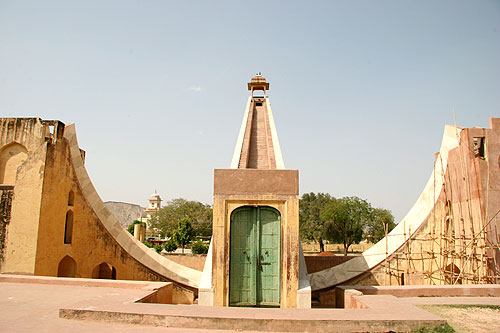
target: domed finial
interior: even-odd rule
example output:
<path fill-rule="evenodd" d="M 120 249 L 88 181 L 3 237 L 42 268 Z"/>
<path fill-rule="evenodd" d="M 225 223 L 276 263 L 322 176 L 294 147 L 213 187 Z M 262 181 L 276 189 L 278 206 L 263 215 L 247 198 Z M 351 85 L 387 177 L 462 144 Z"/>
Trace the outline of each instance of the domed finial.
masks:
<path fill-rule="evenodd" d="M 266 80 L 266 78 L 262 76 L 261 72 L 258 72 L 255 76 L 251 78 L 251 82 L 248 83 L 248 90 L 252 91 L 252 97 L 253 95 L 253 91 L 258 90 L 263 91 L 265 96 L 266 89 L 267 90 L 269 90 L 269 84 Z"/>

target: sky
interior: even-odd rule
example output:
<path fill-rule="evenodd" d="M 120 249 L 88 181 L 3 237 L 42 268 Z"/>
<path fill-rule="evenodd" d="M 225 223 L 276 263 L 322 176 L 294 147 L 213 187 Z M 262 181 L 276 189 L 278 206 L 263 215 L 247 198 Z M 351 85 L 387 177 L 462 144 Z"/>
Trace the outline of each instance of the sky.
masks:
<path fill-rule="evenodd" d="M 432 172 L 435 152 L 439 151 L 445 124 L 454 124 L 453 109 L 458 127 L 489 127 L 488 118 L 500 116 L 500 1 L 358 1 L 139 1 L 125 0 L 45 1 L 0 0 L 0 117 L 37 117 L 75 123 L 80 147 L 86 151 L 86 168 L 103 201 L 119 201 L 147 205 L 147 200 L 155 188 L 165 201 L 180 197 L 212 204 L 214 168 L 229 168 L 248 95 L 246 84 L 258 71 L 270 82 L 269 94 L 286 168 L 299 170 L 300 192 L 326 192 L 336 197 L 357 196 L 367 200 L 374 206 L 391 209 L 398 223 L 418 198 Z"/>

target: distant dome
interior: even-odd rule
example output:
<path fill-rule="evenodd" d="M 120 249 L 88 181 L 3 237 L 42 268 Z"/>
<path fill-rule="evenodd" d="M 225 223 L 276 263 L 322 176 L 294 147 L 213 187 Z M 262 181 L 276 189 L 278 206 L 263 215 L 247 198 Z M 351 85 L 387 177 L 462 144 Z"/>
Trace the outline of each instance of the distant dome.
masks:
<path fill-rule="evenodd" d="M 255 75 L 257 76 L 252 77 L 251 82 L 254 83 L 261 83 L 266 82 L 266 78 L 264 77 L 259 73 L 259 74 Z"/>
<path fill-rule="evenodd" d="M 149 199 L 151 201 L 162 201 L 161 197 L 160 196 L 156 191 L 156 189 L 154 193 L 153 193 Z"/>

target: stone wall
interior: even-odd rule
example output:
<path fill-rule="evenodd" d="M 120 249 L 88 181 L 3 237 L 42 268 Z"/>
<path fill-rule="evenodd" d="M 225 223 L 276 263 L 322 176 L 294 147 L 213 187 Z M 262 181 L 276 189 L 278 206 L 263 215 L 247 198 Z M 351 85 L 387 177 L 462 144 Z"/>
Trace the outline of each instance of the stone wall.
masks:
<path fill-rule="evenodd" d="M 7 235 L 3 243 L 5 256 L 0 272 L 4 273 L 91 278 L 113 278 L 125 280 L 174 281 L 174 302 L 192 303 L 197 292 L 197 272 L 167 260 L 138 242 L 126 231 L 104 206 L 94 189 L 83 166 L 85 153 L 78 147 L 74 126 L 67 127 L 58 121 L 44 121 L 36 118 L 16 119 L 0 119 L 0 154 L 14 144 L 23 146 L 27 152 L 26 160 L 8 159 L 17 152 L 6 154 L 7 167 L 0 166 L 0 173 L 11 175 L 14 169 L 15 179 L 15 188 L 10 211 L 10 223 L 6 224 L 7 212 L 2 215 L 2 234 Z M 7 207 L 8 201 L 2 193 L 2 207 Z"/>
<path fill-rule="evenodd" d="M 478 128 L 464 129 L 460 135 L 460 146 L 449 153 L 447 170 L 444 177 L 445 182 L 437 201 L 428 217 L 420 227 L 399 250 L 389 256 L 387 260 L 368 272 L 347 283 L 357 285 L 455 284 L 498 283 L 500 264 L 493 254 L 498 252 L 498 230 L 500 202 L 496 199 L 500 185 L 497 181 L 499 171 L 498 160 L 500 152 L 497 145 L 486 146 L 486 156 L 475 156 L 473 152 L 473 138 L 484 137 L 487 142 L 496 142 L 491 136 L 496 131 Z M 488 206 L 490 213 L 485 213 Z"/>
<path fill-rule="evenodd" d="M 498 283 L 500 279 L 499 235 L 500 223 L 500 119 L 490 119 L 490 129 L 480 128 L 465 129 L 452 126 L 446 126 L 440 153 L 436 154 L 434 170 L 423 192 L 408 214 L 387 237 L 383 239 L 361 255 L 334 267 L 310 274 L 314 297 L 327 300 L 335 285 L 412 285 L 483 284 Z"/>

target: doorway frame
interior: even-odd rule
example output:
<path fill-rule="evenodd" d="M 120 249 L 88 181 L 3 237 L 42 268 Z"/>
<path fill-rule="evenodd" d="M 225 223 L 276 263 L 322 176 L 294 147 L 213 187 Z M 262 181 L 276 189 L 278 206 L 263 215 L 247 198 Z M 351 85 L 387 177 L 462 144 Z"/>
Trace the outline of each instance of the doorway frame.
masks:
<path fill-rule="evenodd" d="M 267 205 L 244 205 L 231 210 L 229 221 L 230 228 L 229 233 L 229 266 L 228 303 L 231 306 L 240 307 L 238 306 L 261 307 L 279 307 L 281 304 L 281 293 L 282 295 L 281 287 L 282 283 L 281 279 L 282 265 L 282 216 L 280 211 L 274 207 Z M 249 209 L 253 210 L 253 222 L 256 227 L 254 236 L 253 255 L 254 259 L 258 261 L 252 264 L 253 270 L 252 277 L 254 278 L 255 286 L 254 294 L 255 304 L 251 304 L 231 305 L 229 301 L 231 297 L 231 251 L 232 247 L 231 226 L 233 223 L 233 215 L 243 209 Z M 262 248 L 260 233 L 261 235 L 261 230 L 260 209 L 276 212 L 278 220 L 275 222 L 279 223 L 278 232 L 279 242 L 280 244 L 278 250 L 278 281 L 279 285 L 278 290 L 278 304 L 259 304 L 259 287 L 261 280 L 259 273 L 259 262 L 261 254 L 261 246 Z"/>

